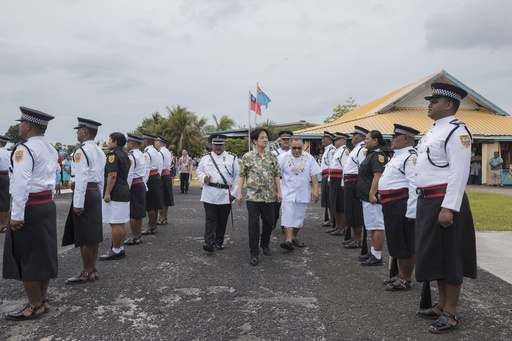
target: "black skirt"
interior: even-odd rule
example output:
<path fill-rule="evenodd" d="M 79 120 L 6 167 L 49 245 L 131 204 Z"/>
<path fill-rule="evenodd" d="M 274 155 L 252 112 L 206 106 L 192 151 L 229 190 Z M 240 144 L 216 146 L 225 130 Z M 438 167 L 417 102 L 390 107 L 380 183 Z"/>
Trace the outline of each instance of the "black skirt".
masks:
<path fill-rule="evenodd" d="M 329 194 L 329 199 L 330 209 L 334 212 L 338 213 L 342 213 L 345 211 L 344 206 L 344 190 L 341 186 L 342 180 L 341 178 L 331 178 L 329 189 L 330 193 Z"/>
<path fill-rule="evenodd" d="M 161 177 L 157 173 L 157 175 L 150 176 L 147 182 L 148 190 L 146 194 L 146 210 L 151 211 L 161 209 L 164 207 L 163 200 L 163 189 Z"/>
<path fill-rule="evenodd" d="M 73 201 L 72 201 L 65 225 L 64 234 L 62 241 L 62 246 L 74 244 L 75 247 L 84 246 L 95 246 L 103 241 L 102 207 L 102 198 L 99 189 L 87 189 L 86 191 L 84 205 L 84 212 L 81 216 L 76 215 L 73 209 Z"/>
<path fill-rule="evenodd" d="M 9 184 L 9 177 L 7 176 L 0 176 L 0 212 L 5 212 L 10 210 L 10 203 Z"/>
<path fill-rule="evenodd" d="M 143 219 L 146 215 L 146 190 L 145 185 L 142 181 L 142 183 L 132 184 L 130 191 L 131 195 L 130 206 L 130 219 Z"/>
<path fill-rule="evenodd" d="M 345 201 L 345 215 L 347 227 L 359 227 L 364 225 L 363 211 L 362 204 L 361 200 L 356 197 L 356 181 L 345 181 L 344 195 Z"/>
<path fill-rule="evenodd" d="M 174 206 L 173 188 L 171 175 L 165 175 L 161 177 L 163 189 L 163 196 L 164 206 L 166 207 L 170 206 Z"/>
<path fill-rule="evenodd" d="M 19 231 L 11 231 L 10 226 L 8 227 L 5 239 L 3 261 L 3 279 L 15 279 L 25 281 L 47 280 L 58 277 L 58 263 L 57 246 L 56 223 L 56 206 L 54 200 L 46 203 L 31 205 L 27 205 L 25 209 L 24 225 Z"/>
<path fill-rule="evenodd" d="M 448 284 L 459 285 L 463 283 L 463 277 L 477 278 L 476 247 L 473 220 L 467 196 L 464 192 L 460 212 L 453 212 L 453 226 L 444 229 L 439 225 L 438 218 L 444 197 L 424 198 L 418 198 L 415 242 L 416 254 L 416 277 L 418 281 L 425 281 L 442 280 Z"/>
<path fill-rule="evenodd" d="M 410 221 L 405 217 L 407 210 L 407 205 L 408 197 L 405 198 L 397 199 L 382 204 L 382 209 L 384 218 L 386 239 L 389 253 L 392 257 L 401 258 L 409 258 L 415 255 L 415 221 Z"/>

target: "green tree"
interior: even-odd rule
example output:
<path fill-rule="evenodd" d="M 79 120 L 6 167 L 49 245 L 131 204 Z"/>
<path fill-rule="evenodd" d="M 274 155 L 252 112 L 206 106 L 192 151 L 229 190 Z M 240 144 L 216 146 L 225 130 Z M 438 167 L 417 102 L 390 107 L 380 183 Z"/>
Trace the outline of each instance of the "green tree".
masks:
<path fill-rule="evenodd" d="M 143 132 L 146 132 L 152 134 L 160 134 L 161 132 L 161 128 L 160 126 L 164 124 L 165 118 L 162 117 L 158 112 L 154 112 L 150 118 L 144 118 L 141 125 L 138 126 L 133 133 L 137 135 L 142 136 Z"/>
<path fill-rule="evenodd" d="M 278 137 L 278 133 L 276 130 L 276 124 L 275 122 L 268 119 L 264 122 L 259 124 L 257 124 L 257 127 L 263 128 L 267 130 L 269 135 L 268 137 L 269 141 L 273 141 L 277 139 Z"/>
<path fill-rule="evenodd" d="M 212 115 L 214 119 L 216 132 L 217 131 L 221 131 L 228 130 L 232 129 L 235 125 L 235 121 L 228 116 L 227 115 L 223 115 L 218 121 L 216 115 Z"/>
<path fill-rule="evenodd" d="M 9 138 L 11 143 L 16 144 L 23 141 L 23 140 L 19 134 L 19 126 L 20 124 L 19 123 L 11 126 L 10 126 L 5 134 L 5 136 Z"/>
<path fill-rule="evenodd" d="M 345 104 L 341 105 L 339 105 L 335 108 L 333 110 L 333 114 L 325 119 L 323 123 L 329 123 L 334 121 L 341 117 L 345 114 L 359 107 L 360 106 L 354 102 L 356 101 L 351 98 L 353 97 L 349 97 Z"/>
<path fill-rule="evenodd" d="M 178 106 L 170 108 L 166 107 L 169 113 L 169 117 L 163 125 L 164 133 L 171 138 L 171 144 L 176 146 L 175 152 L 178 154 L 184 149 L 188 151 L 192 150 L 192 144 L 196 144 L 201 145 L 201 130 L 206 124 L 206 120 L 202 119 L 200 121 L 195 113 L 188 111 L 186 107 L 182 107 L 178 105 Z"/>
<path fill-rule="evenodd" d="M 226 151 L 230 152 L 236 155 L 240 158 L 246 153 L 248 152 L 248 145 L 247 138 L 239 139 L 235 139 L 230 138 L 226 139 Z"/>

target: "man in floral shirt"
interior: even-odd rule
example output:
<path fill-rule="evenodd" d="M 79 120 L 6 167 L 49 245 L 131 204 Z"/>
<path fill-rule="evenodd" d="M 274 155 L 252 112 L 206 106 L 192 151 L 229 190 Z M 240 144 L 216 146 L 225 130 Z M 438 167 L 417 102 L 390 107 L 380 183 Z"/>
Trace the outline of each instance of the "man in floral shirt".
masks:
<path fill-rule="evenodd" d="M 190 173 L 192 172 L 193 163 L 192 159 L 189 155 L 188 157 L 188 152 L 185 150 L 182 151 L 182 156 L 179 160 L 178 163 L 180 179 L 180 187 L 181 193 L 185 193 L 188 194 Z"/>
<path fill-rule="evenodd" d="M 276 156 L 270 152 L 266 150 L 268 142 L 268 133 L 266 129 L 258 128 L 251 133 L 250 137 L 254 145 L 254 149 L 243 156 L 240 166 L 237 201 L 240 206 L 243 199 L 242 191 L 244 180 L 247 180 L 247 191 L 246 196 L 247 208 L 249 216 L 248 228 L 249 236 L 249 242 L 251 257 L 250 264 L 254 266 L 258 265 L 258 257 L 259 253 L 258 242 L 262 248 L 264 255 L 270 256 L 271 252 L 269 248 L 270 238 L 274 221 L 274 201 L 281 202 L 282 199 L 280 187 L 280 180 L 281 170 Z M 263 222 L 261 233 L 261 243 L 260 240 L 260 230 L 259 221 L 260 215 Z"/>

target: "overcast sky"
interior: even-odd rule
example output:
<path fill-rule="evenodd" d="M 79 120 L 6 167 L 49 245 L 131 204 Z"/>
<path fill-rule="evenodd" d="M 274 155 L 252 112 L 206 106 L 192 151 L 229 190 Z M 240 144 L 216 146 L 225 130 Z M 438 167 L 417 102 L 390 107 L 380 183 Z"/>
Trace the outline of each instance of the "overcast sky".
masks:
<path fill-rule="evenodd" d="M 104 140 L 114 131 L 129 132 L 156 111 L 166 115 L 166 106 L 182 106 L 213 123 L 212 115 L 228 115 L 240 125 L 248 125 L 248 91 L 255 93 L 257 81 L 272 101 L 258 121 L 269 119 L 279 123 L 304 120 L 321 124 L 337 105 L 342 104 L 350 97 L 362 105 L 443 69 L 512 115 L 512 0 L 419 1 L 401 0 L 371 1 L 318 0 L 314 1 L 286 0 L 185 0 L 147 1 L 61 0 L 19 0 L 0 2 L 0 133 L 4 134 L 20 115 L 19 106 L 31 107 L 56 116 L 47 130 L 48 141 L 69 144 L 76 143 L 75 125 L 77 115 L 103 122 L 98 138 Z"/>

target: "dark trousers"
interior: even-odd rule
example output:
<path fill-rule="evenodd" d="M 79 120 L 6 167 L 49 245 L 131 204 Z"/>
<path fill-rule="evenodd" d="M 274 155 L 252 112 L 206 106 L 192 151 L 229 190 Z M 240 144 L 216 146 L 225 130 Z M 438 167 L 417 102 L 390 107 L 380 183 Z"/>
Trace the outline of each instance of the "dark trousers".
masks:
<path fill-rule="evenodd" d="M 224 243 L 224 237 L 227 223 L 231 207 L 231 204 L 223 204 L 217 205 L 204 202 L 204 206 L 206 218 L 205 225 L 205 230 L 204 237 L 205 243 L 213 243 L 219 245 Z"/>
<path fill-rule="evenodd" d="M 190 173 L 180 173 L 180 188 L 181 192 L 188 191 L 189 187 L 189 179 Z"/>
<path fill-rule="evenodd" d="M 248 221 L 249 243 L 251 256 L 258 256 L 259 252 L 258 244 L 260 244 L 262 248 L 269 246 L 272 229 L 274 222 L 274 203 L 257 202 L 251 201 L 246 201 L 249 218 Z M 261 242 L 260 239 L 260 228 L 259 223 L 260 215 L 263 222 L 261 233 Z"/>
<path fill-rule="evenodd" d="M 276 226 L 279 219 L 280 214 L 281 204 L 280 202 L 275 202 L 274 205 L 274 221 L 273 228 L 275 229 Z"/>

